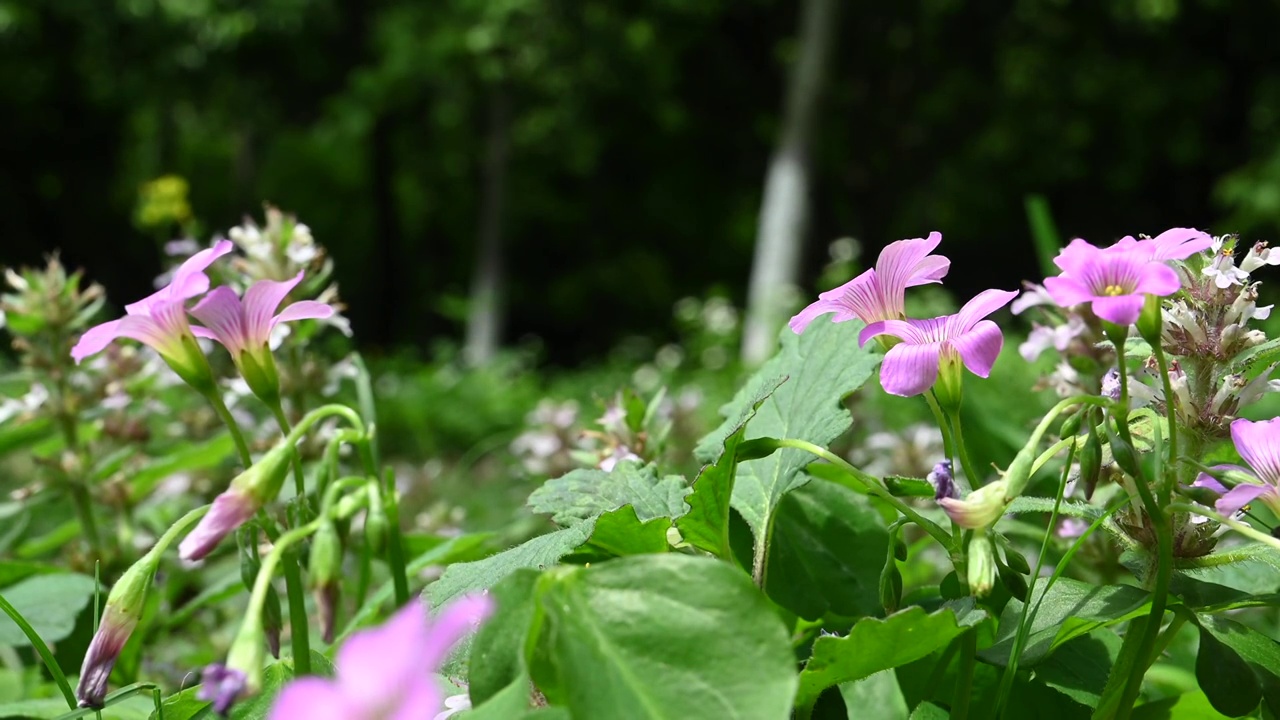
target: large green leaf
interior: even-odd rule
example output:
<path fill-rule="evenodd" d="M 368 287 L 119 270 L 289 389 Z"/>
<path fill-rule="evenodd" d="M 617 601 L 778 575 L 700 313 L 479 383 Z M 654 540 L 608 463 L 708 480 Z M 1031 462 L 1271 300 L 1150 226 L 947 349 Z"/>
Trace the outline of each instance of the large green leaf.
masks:
<path fill-rule="evenodd" d="M 471 686 L 471 693 L 474 709 L 465 713 L 466 720 L 517 720 L 526 716 L 530 711 L 530 694 L 531 684 L 527 676 L 522 673 L 497 692 L 483 700 L 477 699 L 474 685 Z M 473 663 L 473 667 L 479 667 Z"/>
<path fill-rule="evenodd" d="M 1035 678 L 1076 701 L 1089 707 L 1097 706 L 1121 647 L 1121 640 L 1113 631 L 1104 628 L 1065 643 L 1035 667 Z"/>
<path fill-rule="evenodd" d="M 744 439 L 746 425 L 754 416 L 759 407 L 785 379 L 774 377 L 753 381 L 754 393 L 746 397 L 736 417 L 730 418 L 716 431 L 701 441 L 699 451 L 709 458 L 693 485 L 693 491 L 684 499 L 690 509 L 674 522 L 684 540 L 693 546 L 726 559 L 732 556 L 729 539 L 730 507 L 737 467 L 737 448 Z"/>
<path fill-rule="evenodd" d="M 806 619 L 817 620 L 829 613 L 850 617 L 880 613 L 879 579 L 888 549 L 888 534 L 879 514 L 869 506 L 865 498 L 835 483 L 819 482 L 805 485 L 784 496 L 777 508 L 768 562 L 765 587 L 768 595 L 783 607 Z"/>
<path fill-rule="evenodd" d="M 985 611 L 976 607 L 970 598 L 931 614 L 916 605 L 882 619 L 864 618 L 854 625 L 846 637 L 822 636 L 814 642 L 811 656 L 801 675 L 796 701 L 798 707 L 810 709 L 825 689 L 837 684 L 861 679 L 877 672 L 918 660 L 945 646 L 961 634 L 988 617 Z"/>
<path fill-rule="evenodd" d="M 1030 668 L 1062 644 L 1100 628 L 1143 614 L 1149 602 L 1149 593 L 1132 586 L 1098 586 L 1067 578 L 1059 578 L 1045 595 L 1046 579 L 1038 579 L 1028 596 L 1033 603 L 1040 602 L 1039 609 L 1032 622 L 1020 662 L 1021 667 Z M 1006 605 L 1002 612 L 995 644 L 979 653 L 983 659 L 1002 666 L 1007 664 L 1023 609 L 1023 603 L 1015 598 Z"/>
<path fill-rule="evenodd" d="M 515 681 L 520 680 L 525 687 L 520 694 L 525 708 L 528 700 L 528 681 L 526 664 L 524 658 L 526 642 L 535 613 L 535 586 L 540 575 L 536 570 L 522 569 L 516 571 L 493 587 L 490 594 L 496 604 L 495 614 L 480 627 L 473 640 L 468 681 L 472 704 L 479 705 L 503 693 Z"/>
<path fill-rule="evenodd" d="M 433 608 L 438 608 L 466 593 L 490 588 L 509 574 L 521 568 L 543 569 L 551 566 L 584 543 L 591 535 L 595 520 L 589 520 L 548 534 L 536 537 L 520 545 L 484 559 L 472 562 L 458 563 L 448 566 L 440 578 L 428 587 L 425 593 Z"/>
<path fill-rule="evenodd" d="M 895 673 L 891 670 L 883 670 L 856 681 L 847 682 L 839 684 L 839 691 L 844 701 L 849 720 L 903 720 L 909 716 L 909 710 L 901 691 Z"/>
<path fill-rule="evenodd" d="M 44 699 L 32 699 L 0 704 L 0 720 L 25 719 L 51 720 L 69 713 L 67 703 L 61 698 L 46 698 Z M 101 720 L 146 720 L 154 711 L 154 700 L 150 697 L 133 697 L 101 710 Z M 87 720 L 97 720 L 91 712 Z"/>
<path fill-rule="evenodd" d="M 633 506 L 626 505 L 621 508 L 604 513 L 596 519 L 594 529 L 588 541 L 587 547 L 615 556 L 665 552 L 670 549 L 667 532 L 671 527 L 671 519 L 667 517 L 656 517 L 643 522 L 639 520 Z"/>
<path fill-rule="evenodd" d="M 1280 714 L 1280 644 L 1265 635 L 1235 621 L 1221 616 L 1201 614 L 1196 616 L 1196 620 L 1203 631 L 1201 635 L 1202 641 L 1206 633 L 1223 646 L 1228 648 L 1253 670 L 1260 685 L 1263 699 L 1273 714 Z M 1206 688 L 1206 694 L 1216 707 L 1218 698 Z M 1201 675 L 1197 667 L 1197 676 Z"/>
<path fill-rule="evenodd" d="M 561 567 L 544 574 L 538 586 L 544 625 L 536 630 L 546 651 L 537 654 L 532 677 L 551 703 L 568 707 L 574 717 L 619 720 L 662 718 L 787 718 L 796 686 L 796 673 L 788 634 L 775 611 L 739 569 L 715 559 L 670 553 L 628 557 L 584 567 Z"/>
<path fill-rule="evenodd" d="M 659 477 L 654 466 L 641 466 L 634 462 L 621 462 L 610 472 L 594 469 L 578 469 L 548 481 L 529 496 L 528 504 L 535 512 L 551 514 L 553 521 L 562 526 L 570 526 L 626 505 L 633 505 L 637 517 L 643 521 L 658 517 L 677 517 L 685 512 L 686 506 L 683 499 L 690 489 L 685 479 L 679 476 Z"/>
<path fill-rule="evenodd" d="M 1247 662 L 1237 652 L 1220 641 L 1210 632 L 1201 628 L 1195 668 L 1197 683 L 1216 710 L 1230 717 L 1240 717 L 1256 709 L 1263 696 L 1259 680 Z"/>
<path fill-rule="evenodd" d="M 37 575 L 0 590 L 0 594 L 21 614 L 46 643 L 56 642 L 69 636 L 75 628 L 76 619 L 88 605 L 96 589 L 96 584 L 93 578 L 78 574 L 63 573 Z M 8 616 L 0 614 L 0 645 L 27 646 L 29 642 L 25 634 Z"/>
<path fill-rule="evenodd" d="M 863 324 L 857 321 L 834 323 L 823 320 L 811 324 L 801 336 L 787 329 L 782 330 L 782 351 L 763 366 L 756 376 L 721 412 L 727 417 L 738 417 L 744 407 L 757 401 L 762 387 L 782 375 L 789 379 L 765 400 L 747 424 L 746 439 L 764 437 L 805 440 L 824 447 L 845 432 L 851 426 L 851 415 L 841 404 L 841 400 L 862 386 L 871 376 L 880 360 L 880 355 L 872 351 L 873 343 L 863 350 L 858 347 L 857 335 Z M 801 450 L 783 449 L 766 457 L 740 463 L 732 497 L 732 505 L 750 525 L 759 542 L 781 497 L 808 479 L 801 471 L 815 459 L 812 455 Z"/>

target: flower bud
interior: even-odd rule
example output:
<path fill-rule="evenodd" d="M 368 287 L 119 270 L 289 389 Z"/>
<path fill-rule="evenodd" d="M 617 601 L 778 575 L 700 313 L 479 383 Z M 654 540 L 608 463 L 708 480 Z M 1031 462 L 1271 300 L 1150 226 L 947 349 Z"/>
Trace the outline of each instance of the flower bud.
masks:
<path fill-rule="evenodd" d="M 1007 495 L 1009 484 L 1003 479 L 982 487 L 968 495 L 965 499 L 943 498 L 937 502 L 957 525 L 967 529 L 982 529 L 994 524 L 1003 514 L 1009 499 Z"/>
<path fill-rule="evenodd" d="M 273 408 L 280 403 L 279 377 L 273 357 L 268 348 L 264 347 L 255 352 L 247 348 L 239 353 L 237 366 L 244 380 L 254 395 Z"/>
<path fill-rule="evenodd" d="M 1079 454 L 1079 478 L 1084 484 L 1085 499 L 1090 500 L 1101 476 L 1102 446 L 1095 427 L 1091 425 L 1087 436 Z"/>
<path fill-rule="evenodd" d="M 934 488 L 935 492 L 935 500 L 940 500 L 944 498 L 958 498 L 959 494 L 954 482 L 952 461 L 944 459 L 936 464 L 931 472 L 927 475 L 927 479 Z"/>
<path fill-rule="evenodd" d="M 993 547 L 985 532 L 979 531 L 973 535 L 968 546 L 967 567 L 967 579 L 970 593 L 974 596 L 981 598 L 989 594 L 995 583 L 997 570 Z"/>
<path fill-rule="evenodd" d="M 214 711 L 225 716 L 237 700 L 258 693 L 262 685 L 262 667 L 264 660 L 262 649 L 263 640 L 259 624 L 247 622 L 242 624 L 230 650 L 225 664 L 213 663 L 204 669 L 202 675 L 202 685 L 197 694 L 198 699 L 212 702 Z"/>
<path fill-rule="evenodd" d="M 340 586 L 342 555 L 341 541 L 333 522 L 325 521 L 319 527 L 312 539 L 309 561 L 309 577 L 315 597 L 320 618 L 320 626 L 323 639 L 327 644 L 333 641 L 336 610 L 340 594 Z"/>
<path fill-rule="evenodd" d="M 281 442 L 266 453 L 259 460 L 233 480 L 227 490 L 215 498 L 212 507 L 193 531 L 184 538 L 179 547 L 179 554 L 182 559 L 190 561 L 202 559 L 227 535 L 238 528 L 278 495 L 289 469 L 292 451 L 287 443 Z"/>
<path fill-rule="evenodd" d="M 1158 348 L 1161 342 L 1163 329 L 1162 314 L 1162 301 L 1159 296 L 1152 294 L 1146 294 L 1144 305 L 1136 323 L 1137 329 L 1142 338 L 1148 342 L 1153 348 Z"/>
<path fill-rule="evenodd" d="M 131 566 L 117 582 L 108 596 L 99 626 L 85 655 L 76 692 L 80 707 L 102 708 L 110 674 L 121 651 L 140 620 L 156 565 L 156 559 L 148 555 Z"/>

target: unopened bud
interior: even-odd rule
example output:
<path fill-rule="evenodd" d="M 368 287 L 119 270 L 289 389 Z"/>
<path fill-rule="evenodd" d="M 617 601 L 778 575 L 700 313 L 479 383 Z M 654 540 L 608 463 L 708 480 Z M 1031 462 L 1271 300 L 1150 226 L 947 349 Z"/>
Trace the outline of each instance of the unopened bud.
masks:
<path fill-rule="evenodd" d="M 316 600 L 319 614 L 321 631 L 325 642 L 329 643 L 333 641 L 336 611 L 340 593 L 340 586 L 342 555 L 342 546 L 334 522 L 325 521 L 319 527 L 312 539 L 309 561 L 309 578 Z"/>
<path fill-rule="evenodd" d="M 1161 337 L 1163 329 L 1162 312 L 1162 300 L 1158 295 L 1148 294 L 1145 299 L 1143 307 L 1136 323 L 1139 334 L 1154 348 L 1158 348 L 1161 342 Z"/>
<path fill-rule="evenodd" d="M 1007 495 L 1009 484 L 1003 479 L 982 487 L 971 493 L 964 499 L 944 498 L 938 502 L 951 519 L 963 528 L 970 529 L 982 529 L 994 524 L 1003 514 L 1009 499 Z"/>
<path fill-rule="evenodd" d="M 1084 484 L 1085 496 L 1086 500 L 1090 500 L 1100 478 L 1102 451 L 1101 443 L 1095 428 L 1091 426 L 1079 456 L 1080 479 Z"/>
<path fill-rule="evenodd" d="M 200 521 L 196 528 L 184 538 L 179 547 L 179 554 L 182 559 L 190 561 L 201 559 L 214 549 L 225 536 L 238 528 L 278 495 L 288 472 L 292 449 L 282 441 L 266 453 L 259 460 L 233 480 L 227 490 L 215 498 L 211 509 Z"/>
<path fill-rule="evenodd" d="M 927 479 L 933 487 L 935 492 L 935 500 L 940 500 L 944 498 L 957 498 L 959 494 L 954 482 L 952 461 L 944 459 L 936 464 L 931 472 L 927 475 Z"/>
<path fill-rule="evenodd" d="M 215 663 L 206 667 L 202 674 L 202 684 L 196 698 L 213 702 L 213 711 L 225 716 L 237 700 L 260 692 L 262 685 L 262 667 L 264 660 L 262 649 L 263 639 L 260 627 L 257 622 L 245 622 L 241 626 L 228 654 L 226 664 Z"/>
<path fill-rule="evenodd" d="M 148 555 L 132 565 L 117 582 L 108 596 L 99 626 L 85 655 L 76 692 L 80 707 L 99 708 L 103 706 L 109 676 L 120 653 L 141 618 L 147 595 L 156 567 L 156 559 Z"/>
<path fill-rule="evenodd" d="M 981 598 L 989 594 L 994 585 L 997 571 L 997 566 L 992 545 L 985 532 L 979 531 L 974 534 L 968 546 L 967 565 L 967 579 L 970 593 L 974 596 Z"/>

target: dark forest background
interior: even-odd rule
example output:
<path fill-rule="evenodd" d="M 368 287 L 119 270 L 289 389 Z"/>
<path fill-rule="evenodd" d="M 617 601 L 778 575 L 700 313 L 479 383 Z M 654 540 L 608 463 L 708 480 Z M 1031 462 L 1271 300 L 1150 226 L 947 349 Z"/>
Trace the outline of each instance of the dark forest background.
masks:
<path fill-rule="evenodd" d="M 332 255 L 358 338 L 370 348 L 424 347 L 438 337 L 461 338 L 481 234 L 498 228 L 506 293 L 505 343 L 538 335 L 553 362 L 574 363 L 598 357 L 625 335 L 672 333 L 672 306 L 680 297 L 720 292 L 740 306 L 745 302 L 767 167 L 779 139 L 790 73 L 803 50 L 801 4 L 776 0 L 2 0 L 0 9 L 0 264 L 34 263 L 53 250 L 106 286 L 116 304 L 143 295 L 161 266 L 160 241 L 190 230 L 207 239 L 270 202 L 297 214 Z M 811 292 L 831 240 L 854 236 L 870 255 L 888 241 L 940 230 L 954 269 L 947 285 L 960 295 L 1039 274 L 1023 201 L 1031 193 L 1046 196 L 1061 233 L 1098 240 L 1185 225 L 1274 239 L 1280 220 L 1280 3 L 1216 0 L 876 0 L 836 3 L 832 42 L 808 151 L 812 170 L 800 285 Z M 140 186 L 170 173 L 187 179 L 194 222 L 154 227 L 138 215 Z"/>

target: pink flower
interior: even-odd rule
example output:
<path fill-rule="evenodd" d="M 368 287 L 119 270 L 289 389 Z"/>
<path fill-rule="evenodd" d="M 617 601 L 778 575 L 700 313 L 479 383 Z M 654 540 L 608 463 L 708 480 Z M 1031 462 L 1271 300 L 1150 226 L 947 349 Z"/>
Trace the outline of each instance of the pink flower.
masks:
<path fill-rule="evenodd" d="M 255 283 L 245 292 L 243 300 L 230 288 L 223 286 L 212 291 L 191 310 L 191 314 L 204 323 L 205 327 L 192 327 L 196 335 L 216 340 L 226 348 L 238 363 L 241 353 L 266 351 L 272 331 L 277 324 L 304 319 L 323 319 L 334 315 L 334 309 L 330 305 L 315 301 L 301 301 L 290 304 L 276 315 L 276 310 L 289 294 L 303 279 L 304 273 L 300 272 L 293 278 L 286 281 L 261 280 Z"/>
<path fill-rule="evenodd" d="M 1003 344 L 1003 335 L 995 323 L 984 318 L 1008 304 L 1018 293 L 993 289 L 983 292 L 971 299 L 957 314 L 930 319 L 884 320 L 870 324 L 860 332 L 859 341 L 862 346 L 871 338 L 882 334 L 899 338 L 902 342 L 893 346 L 886 352 L 881 369 L 881 384 L 888 393 L 903 396 L 913 396 L 927 391 L 938 379 L 940 368 L 944 365 L 958 373 L 958 361 L 979 377 L 988 377 Z"/>
<path fill-rule="evenodd" d="M 1139 316 L 1147 294 L 1165 296 L 1176 292 L 1181 286 L 1177 273 L 1161 260 L 1154 259 L 1157 252 L 1164 252 L 1157 246 L 1143 246 L 1137 241 L 1123 249 L 1100 249 L 1081 239 L 1075 239 L 1054 260 L 1063 271 L 1060 276 L 1046 279 L 1044 285 L 1055 302 L 1064 308 L 1087 302 L 1091 304 L 1091 309 L 1099 318 L 1121 325 L 1132 324 Z"/>
<path fill-rule="evenodd" d="M 1252 472 L 1253 477 L 1237 484 L 1229 490 L 1217 480 L 1207 474 L 1201 474 L 1194 484 L 1198 487 L 1206 487 L 1221 494 L 1214 507 L 1224 516 L 1231 516 L 1256 499 L 1264 503 L 1274 512 L 1280 513 L 1280 417 L 1265 421 L 1235 420 L 1231 425 L 1232 440 L 1237 450 Z M 1219 466 L 1223 469 L 1234 470 L 1237 466 Z"/>
<path fill-rule="evenodd" d="M 431 717 L 442 708 L 442 695 L 432 675 L 446 658 L 452 647 L 492 612 L 492 602 L 487 596 L 466 596 L 451 604 L 434 620 L 430 620 L 421 602 L 413 601 L 380 627 L 356 633 L 342 646 L 336 657 L 337 676 L 332 680 L 310 677 L 295 680 L 284 688 L 271 711 L 270 720 L 406 720 Z"/>
<path fill-rule="evenodd" d="M 1189 228 L 1172 228 L 1148 240 L 1136 240 L 1131 236 L 1124 237 L 1108 250 L 1113 251 L 1137 251 L 1151 260 L 1163 261 L 1170 260 L 1183 260 L 1198 252 L 1208 249 L 1214 244 L 1212 238 L 1202 231 Z"/>
<path fill-rule="evenodd" d="M 112 342 L 121 338 L 134 339 L 153 348 L 186 380 L 184 372 L 199 371 L 188 366 L 195 362 L 191 354 L 194 343 L 187 345 L 183 340 L 192 336 L 192 330 L 186 317 L 185 301 L 208 291 L 210 280 L 204 272 L 216 259 L 232 250 L 232 243 L 223 240 L 189 258 L 176 269 L 171 283 L 150 296 L 125 307 L 126 316 L 95 326 L 84 333 L 70 353 L 77 363 L 99 352 Z"/>
<path fill-rule="evenodd" d="M 885 247 L 879 256 L 875 269 L 869 269 L 844 285 L 820 294 L 819 299 L 805 308 L 790 320 L 789 325 L 794 332 L 801 333 L 815 318 L 830 312 L 836 313 L 833 322 L 843 322 L 857 317 L 867 323 L 883 320 L 897 320 L 903 316 L 905 289 L 917 285 L 940 282 L 949 270 L 950 262 L 947 258 L 928 254 L 941 243 L 941 233 L 931 232 L 927 239 L 910 239 L 897 241 Z"/>

